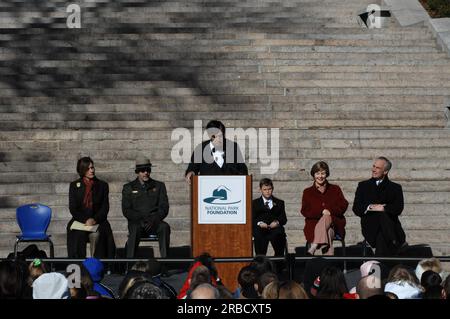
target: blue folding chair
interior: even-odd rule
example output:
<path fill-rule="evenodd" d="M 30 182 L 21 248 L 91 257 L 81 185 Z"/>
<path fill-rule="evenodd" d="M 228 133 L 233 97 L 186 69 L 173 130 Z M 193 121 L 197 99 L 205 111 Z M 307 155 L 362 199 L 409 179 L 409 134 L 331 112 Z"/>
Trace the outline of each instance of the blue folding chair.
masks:
<path fill-rule="evenodd" d="M 51 208 L 47 206 L 36 203 L 37 204 L 30 204 L 21 206 L 16 209 L 16 216 L 17 222 L 21 230 L 22 234 L 17 237 L 14 249 L 14 258 L 17 257 L 18 246 L 20 242 L 48 242 L 50 247 L 50 257 L 54 259 L 54 245 L 50 238 L 52 236 L 45 234 L 50 223 L 52 212 Z"/>

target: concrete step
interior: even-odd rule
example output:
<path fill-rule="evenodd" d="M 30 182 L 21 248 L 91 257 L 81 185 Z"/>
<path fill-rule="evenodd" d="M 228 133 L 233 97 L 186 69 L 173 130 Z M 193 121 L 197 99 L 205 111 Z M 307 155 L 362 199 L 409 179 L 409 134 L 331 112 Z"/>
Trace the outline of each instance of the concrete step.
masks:
<path fill-rule="evenodd" d="M 373 120 L 347 119 L 343 118 L 336 122 L 336 118 L 322 116 L 318 114 L 309 118 L 305 117 L 297 119 L 284 119 L 284 128 L 312 129 L 345 127 L 362 128 L 370 126 L 373 128 L 412 128 L 414 127 L 427 129 L 432 128 L 443 128 L 447 125 L 445 115 L 437 113 L 435 114 L 430 114 L 431 118 L 426 118 L 427 116 L 423 119 L 419 116 L 406 116 L 402 119 L 384 119 L 377 122 Z M 193 121 L 177 120 L 149 120 L 139 121 L 135 120 L 129 121 L 89 121 L 89 116 L 86 116 L 86 120 L 80 121 L 71 121 L 67 119 L 63 121 L 24 121 L 18 122 L 4 121 L 0 121 L 1 130 L 40 129 L 87 129 L 94 130 L 99 129 L 103 130 L 108 129 L 123 129 L 127 130 L 134 129 L 145 129 L 179 127 L 188 127 Z M 279 128 L 279 119 L 268 119 L 262 122 L 258 121 L 239 120 L 227 119 L 227 122 L 233 127 L 244 127 L 249 124 L 256 128 L 260 127 Z M 198 119 L 208 120 L 210 116 Z M 296 89 L 291 90 L 296 91 Z"/>
<path fill-rule="evenodd" d="M 110 139 L 97 142 L 94 140 L 77 140 L 47 141 L 25 141 L 21 140 L 0 142 L 0 146 L 4 152 L 9 151 L 21 150 L 28 151 L 80 151 L 89 152 L 94 146 L 98 150 L 134 150 L 149 151 L 154 150 L 171 151 L 175 144 L 175 141 L 165 140 L 147 140 L 143 139 L 129 140 Z M 428 141 L 425 139 L 418 139 L 398 138 L 385 141 L 368 138 L 348 139 L 342 139 L 338 138 L 334 139 L 319 140 L 311 138 L 304 139 L 288 138 L 281 138 L 279 141 L 279 147 L 281 151 L 292 149 L 319 149 L 323 148 L 328 149 L 367 149 L 374 148 L 378 149 L 389 148 L 407 149 L 416 148 L 449 148 L 450 144 L 449 140 L 445 138 Z M 249 139 L 249 144 L 242 144 L 241 146 L 247 155 L 249 151 L 258 152 L 258 140 L 256 136 Z M 287 163 L 279 168 L 291 168 L 293 164 Z M 10 171 L 10 169 L 5 169 L 5 171 Z M 169 167 L 166 163 L 164 166 Z M 4 170 L 0 168 L 0 172 Z"/>
<path fill-rule="evenodd" d="M 414 119 L 433 120 L 440 121 L 446 118 L 443 109 L 425 112 L 413 112 L 407 111 L 384 113 L 378 111 L 358 110 L 354 110 L 347 112 L 335 109 L 321 112 L 304 110 L 295 114 L 280 111 L 261 113 L 256 120 L 255 115 L 252 111 L 234 112 L 216 112 L 215 115 L 223 120 L 244 120 L 255 121 L 275 119 L 286 120 L 290 119 L 311 120 L 326 120 L 330 119 L 343 120 L 359 120 L 368 119 L 372 120 L 407 119 L 416 120 Z M 83 113 L 85 112 L 62 112 L 60 113 L 0 113 L 0 116 L 4 122 L 10 121 L 21 122 L 31 121 L 35 122 L 40 121 L 44 122 L 69 121 L 73 122 L 78 121 L 95 122 L 106 121 L 110 122 L 123 121 L 169 121 L 174 118 L 174 112 L 161 112 L 151 113 L 145 112 L 127 113 L 103 112 L 99 113 L 91 112 Z M 183 114 L 183 120 L 195 120 L 201 118 L 207 118 L 210 112 L 187 112 Z"/>
<path fill-rule="evenodd" d="M 28 105 L 0 105 L 0 113 L 56 113 L 60 112 L 69 113 L 112 113 L 117 114 L 126 113 L 149 112 L 162 112 L 160 111 L 175 113 L 180 111 L 185 113 L 192 112 L 221 112 L 226 106 L 227 112 L 238 112 L 235 114 L 241 114 L 244 112 L 265 111 L 263 112 L 286 111 L 308 111 L 327 112 L 334 111 L 338 109 L 345 112 L 358 111 L 376 112 L 377 111 L 389 111 L 394 109 L 398 112 L 443 112 L 443 105 L 439 104 L 377 103 L 369 103 L 365 104 L 349 103 L 345 104 L 337 103 L 278 103 L 270 105 L 250 104 L 241 105 L 199 104 L 194 104 L 183 105 L 177 104 L 163 109 L 160 105 L 132 104 L 88 104 L 84 105 L 76 104 L 62 106 L 44 104 L 32 106 Z M 299 75 L 293 78 L 300 78 Z M 306 75 L 305 77 L 312 78 Z"/>
<path fill-rule="evenodd" d="M 169 145 L 173 128 L 159 130 L 155 129 L 150 131 L 134 130 L 113 131 L 107 130 L 88 131 L 66 130 L 57 131 L 53 130 L 20 131 L 0 131 L 0 141 L 27 141 L 31 140 L 40 141 L 83 141 L 126 140 L 130 141 L 135 140 L 139 141 L 144 140 L 150 143 L 161 143 Z M 441 129 L 416 130 L 406 129 L 381 130 L 372 128 L 368 128 L 363 130 L 351 129 L 341 129 L 315 130 L 296 129 L 280 128 L 280 143 L 289 142 L 293 139 L 300 139 L 305 141 L 312 140 L 362 140 L 375 140 L 380 139 L 389 140 L 393 140 L 397 139 L 406 140 L 412 139 L 417 140 L 444 140 L 450 138 L 450 131 Z M 187 128 L 192 132 L 192 122 Z M 402 162 L 408 163 L 408 159 L 402 159 Z M 107 163 L 114 160 L 107 159 Z M 336 105 L 338 109 L 342 105 Z M 362 158 L 357 156 L 355 160 Z M 234 128 L 231 126 L 227 125 L 228 128 Z M 312 104 L 311 107 L 315 106 L 317 104 Z"/>

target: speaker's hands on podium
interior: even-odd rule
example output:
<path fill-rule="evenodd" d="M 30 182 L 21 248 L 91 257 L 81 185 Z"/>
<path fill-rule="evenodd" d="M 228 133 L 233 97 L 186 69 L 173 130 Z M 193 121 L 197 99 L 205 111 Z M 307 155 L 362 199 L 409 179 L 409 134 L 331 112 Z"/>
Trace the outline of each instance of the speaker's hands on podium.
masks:
<path fill-rule="evenodd" d="M 188 185 L 191 185 L 192 176 L 196 174 L 192 171 L 191 171 L 187 173 L 185 177 L 185 179 Z"/>

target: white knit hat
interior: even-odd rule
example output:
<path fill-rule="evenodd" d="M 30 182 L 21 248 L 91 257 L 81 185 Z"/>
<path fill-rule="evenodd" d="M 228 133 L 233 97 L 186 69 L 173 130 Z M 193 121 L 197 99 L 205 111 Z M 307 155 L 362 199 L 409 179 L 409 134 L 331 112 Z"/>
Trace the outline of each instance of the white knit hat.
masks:
<path fill-rule="evenodd" d="M 65 276 L 59 273 L 54 272 L 50 273 L 45 273 L 38 277 L 33 283 L 33 299 L 67 299 L 69 296 L 68 282 Z"/>

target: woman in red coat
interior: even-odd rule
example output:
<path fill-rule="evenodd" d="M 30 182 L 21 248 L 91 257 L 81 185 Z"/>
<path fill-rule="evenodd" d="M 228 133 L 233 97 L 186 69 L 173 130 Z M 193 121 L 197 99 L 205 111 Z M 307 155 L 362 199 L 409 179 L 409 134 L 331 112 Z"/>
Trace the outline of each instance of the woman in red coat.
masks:
<path fill-rule="evenodd" d="M 307 242 L 311 243 L 311 247 L 308 251 L 312 256 L 318 248 L 322 248 L 322 252 L 328 255 L 334 255 L 334 250 L 332 244 L 336 233 L 343 239 L 345 236 L 345 226 L 346 222 L 344 214 L 348 206 L 348 202 L 345 198 L 339 186 L 331 184 L 327 181 L 327 177 L 330 175 L 328 166 L 326 162 L 320 161 L 313 165 L 311 172 L 314 182 L 312 186 L 303 191 L 301 213 L 305 218 L 305 223 L 304 232 Z"/>

